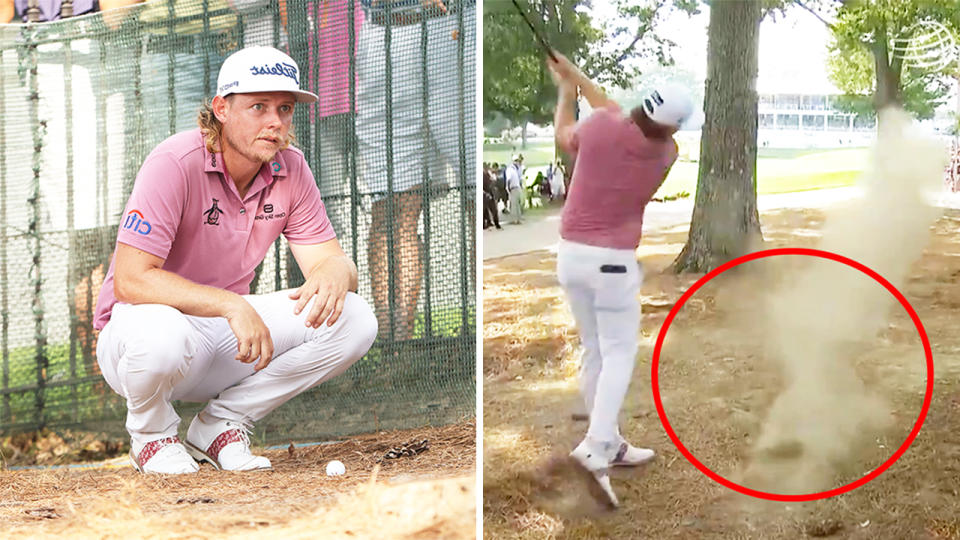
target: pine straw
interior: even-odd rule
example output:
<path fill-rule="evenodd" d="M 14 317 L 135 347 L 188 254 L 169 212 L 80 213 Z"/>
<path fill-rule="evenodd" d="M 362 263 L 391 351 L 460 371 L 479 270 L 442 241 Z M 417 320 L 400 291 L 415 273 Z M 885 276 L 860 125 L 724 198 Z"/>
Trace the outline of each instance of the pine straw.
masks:
<path fill-rule="evenodd" d="M 544 251 L 484 262 L 484 469 L 483 506 L 485 538 L 644 538 L 789 539 L 820 536 L 872 539 L 928 538 L 960 540 L 960 448 L 955 434 L 960 430 L 960 342 L 956 314 L 960 306 L 960 243 L 956 241 L 960 212 L 950 211 L 933 227 L 929 246 L 901 289 L 921 317 L 932 344 L 938 371 L 932 406 L 918 438 L 898 462 L 877 479 L 850 493 L 823 501 L 795 504 L 766 503 L 736 494 L 706 477 L 681 455 L 663 431 L 652 402 L 649 365 L 656 336 L 673 303 L 700 276 L 674 275 L 664 271 L 682 247 L 687 233 L 682 228 L 645 237 L 640 253 L 645 267 L 641 351 L 620 425 L 628 439 L 654 448 L 659 454 L 655 461 L 640 471 L 617 471 L 612 482 L 623 504 L 617 512 L 601 512 L 574 479 L 550 469 L 553 463 L 577 443 L 587 426 L 570 418 L 578 400 L 574 327 L 571 315 L 549 320 L 544 315 L 563 303 L 554 273 L 555 257 Z M 671 424 L 698 459 L 734 479 L 747 445 L 743 434 L 755 433 L 755 425 L 736 425 L 737 416 L 712 416 L 716 409 L 735 411 L 735 401 L 760 401 L 753 411 L 764 410 L 761 398 L 775 387 L 758 374 L 724 371 L 720 350 L 700 347 L 699 343 L 726 345 L 738 343 L 717 324 L 722 295 L 712 299 L 706 289 L 690 301 L 675 321 L 667 346 L 678 347 L 684 361 L 660 363 L 660 382 Z M 786 210 L 766 213 L 761 217 L 769 247 L 814 245 L 825 214 L 815 210 Z M 876 349 L 873 364 L 889 368 L 899 364 L 918 342 L 916 333 L 897 333 L 911 324 L 900 319 L 883 337 L 887 344 Z M 894 388 L 895 405 L 905 419 L 915 420 L 923 388 L 906 375 Z M 696 342 L 684 348 L 677 334 L 686 328 Z M 714 404 L 714 395 L 730 400 L 721 407 Z M 890 439 L 898 445 L 905 434 Z"/>
<path fill-rule="evenodd" d="M 473 538 L 475 534 L 475 421 L 471 420 L 454 425 L 356 436 L 344 442 L 300 448 L 262 451 L 273 463 L 274 471 L 247 474 L 219 472 L 206 465 L 195 475 L 170 476 L 140 475 L 131 469 L 0 472 L 0 536 L 21 537 L 120 538 L 209 538 L 214 537 L 273 538 L 395 538 L 418 537 L 441 538 Z M 415 456 L 380 460 L 391 447 L 428 438 L 430 449 Z M 328 478 L 324 470 L 327 462 L 336 458 L 345 463 L 346 475 Z"/>

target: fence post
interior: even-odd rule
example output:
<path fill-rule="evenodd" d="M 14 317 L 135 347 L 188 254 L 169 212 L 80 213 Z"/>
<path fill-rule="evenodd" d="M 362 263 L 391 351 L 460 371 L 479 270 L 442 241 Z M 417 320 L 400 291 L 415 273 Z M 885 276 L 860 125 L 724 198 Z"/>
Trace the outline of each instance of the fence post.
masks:
<path fill-rule="evenodd" d="M 31 193 L 27 201 L 32 211 L 28 226 L 28 236 L 33 238 L 33 251 L 31 259 L 30 280 L 33 289 L 32 300 L 32 310 L 34 318 L 36 375 L 37 385 L 35 392 L 35 427 L 38 431 L 45 426 L 45 386 L 49 360 L 46 354 L 46 343 L 47 339 L 44 327 L 44 316 L 42 296 L 41 243 L 40 222 L 41 218 L 40 197 L 40 176 L 44 135 L 46 130 L 46 122 L 39 120 L 38 49 L 35 30 L 29 24 L 23 32 L 26 52 L 27 74 L 29 82 L 29 111 L 33 141 L 32 172 Z"/>
<path fill-rule="evenodd" d="M 396 248 L 394 240 L 395 232 L 394 168 L 393 135 L 393 110 L 392 106 L 393 88 L 393 67 L 391 45 L 392 45 L 393 15 L 392 10 L 393 2 L 386 2 L 385 7 L 386 13 L 384 35 L 385 72 L 386 140 L 386 159 L 387 187 L 386 202 L 387 218 L 385 222 L 390 230 L 386 236 L 387 244 L 387 262 L 386 266 L 388 282 L 388 290 L 389 334 L 392 342 L 396 338 L 396 303 L 397 272 L 400 270 L 394 265 Z M 371 276 L 372 280 L 379 276 Z"/>
<path fill-rule="evenodd" d="M 431 218 L 430 195 L 431 188 L 430 169 L 431 161 L 428 157 L 428 150 L 431 146 L 430 141 L 431 131 L 429 125 L 431 88 L 429 84 L 428 63 L 428 38 L 427 15 L 426 10 L 437 8 L 421 6 L 421 36 L 420 43 L 422 98 L 422 126 L 423 140 L 422 183 L 422 208 L 424 223 L 424 235 L 422 260 L 424 285 L 424 300 L 425 312 L 423 337 L 428 338 L 432 336 L 431 268 L 431 244 L 430 240 L 431 232 Z"/>
<path fill-rule="evenodd" d="M 467 204 L 467 173 L 465 119 L 465 72 L 464 68 L 465 52 L 464 15 L 466 1 L 462 0 L 457 11 L 459 39 L 457 39 L 458 109 L 458 129 L 460 185 L 461 235 L 461 274 L 463 278 L 461 289 L 461 303 L 462 335 L 472 336 L 467 333 L 469 318 L 468 314 L 470 282 L 467 275 L 470 270 L 467 263 L 469 250 L 467 243 L 468 228 L 466 222 L 468 217 Z M 471 223 L 470 231 L 475 230 L 475 224 Z M 471 267 L 475 269 L 475 261 Z M 468 172 L 474 175 L 474 170 Z M 474 138 L 476 134 L 471 134 Z"/>
<path fill-rule="evenodd" d="M 349 48 L 348 54 L 349 100 L 350 123 L 348 131 L 349 140 L 352 148 L 349 154 L 350 192 L 350 213 L 352 241 L 352 260 L 358 261 L 358 243 L 359 238 L 358 223 L 359 190 L 357 183 L 357 155 L 359 146 L 357 141 L 356 130 L 357 111 L 356 104 L 356 54 L 357 50 L 356 35 L 356 2 L 352 0 L 348 2 L 348 24 L 349 34 L 348 38 Z M 370 24 L 368 20 L 363 24 Z"/>
<path fill-rule="evenodd" d="M 0 285 L 0 317 L 0 349 L 2 349 L 2 387 L 5 391 L 9 386 L 9 316 L 7 250 L 7 191 L 6 150 L 8 146 L 5 138 L 6 97 L 5 92 L 6 82 L 4 62 L 6 50 L 0 49 L 0 109 L 5 109 L 0 116 Z M 10 394 L 4 392 L 2 415 L 0 419 L 0 425 L 11 421 Z"/>
<path fill-rule="evenodd" d="M 67 303 L 69 307 L 70 327 L 69 344 L 69 367 L 71 380 L 75 380 L 77 376 L 76 361 L 78 333 L 77 329 L 78 319 L 74 290 L 75 285 L 82 278 L 77 271 L 77 262 L 73 259 L 78 250 L 75 229 L 74 172 L 73 137 L 72 60 L 72 40 L 68 37 L 63 44 L 64 50 L 64 73 L 63 77 L 65 104 L 65 126 L 67 220 L 68 255 Z M 77 388 L 76 384 L 70 384 L 71 406 L 71 412 L 76 423 L 79 419 Z"/>
<path fill-rule="evenodd" d="M 167 53 L 167 62 L 168 120 L 169 123 L 167 135 L 160 139 L 161 141 L 167 137 L 174 135 L 176 132 L 176 115 L 177 107 L 175 89 L 175 74 L 176 60 L 175 51 L 177 47 L 174 43 L 177 38 L 175 27 L 175 22 L 177 19 L 174 6 L 174 0 L 167 0 L 167 10 L 168 14 L 167 25 L 167 32 L 164 37 L 164 41 L 169 49 Z"/>

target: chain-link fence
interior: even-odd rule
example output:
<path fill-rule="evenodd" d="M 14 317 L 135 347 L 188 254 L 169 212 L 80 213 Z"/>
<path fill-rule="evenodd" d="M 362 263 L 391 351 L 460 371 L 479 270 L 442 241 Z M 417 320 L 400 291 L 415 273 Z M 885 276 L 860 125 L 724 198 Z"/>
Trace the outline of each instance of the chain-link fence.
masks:
<path fill-rule="evenodd" d="M 247 45 L 272 45 L 290 54 L 301 66 L 301 86 L 321 96 L 318 104 L 297 105 L 294 123 L 298 146 L 305 154 L 343 248 L 359 265 L 361 294 L 376 307 L 381 333 L 369 354 L 345 373 L 284 405 L 257 425 L 257 437 L 264 441 L 337 436 L 373 430 L 449 422 L 474 413 L 475 391 L 475 65 L 475 1 L 449 0 L 441 7 L 402 0 L 156 0 L 126 8 L 45 23 L 0 25 L 0 367 L 0 429 L 5 432 L 67 426 L 122 435 L 126 404 L 103 383 L 96 360 L 96 332 L 91 327 L 96 301 L 113 249 L 122 212 L 141 163 L 155 145 L 176 132 L 195 127 L 197 109 L 214 93 L 219 66 L 227 55 Z M 298 286 L 303 278 L 282 237 L 264 260 L 250 290 L 260 293 Z M 201 405 L 176 404 L 183 418 Z"/>

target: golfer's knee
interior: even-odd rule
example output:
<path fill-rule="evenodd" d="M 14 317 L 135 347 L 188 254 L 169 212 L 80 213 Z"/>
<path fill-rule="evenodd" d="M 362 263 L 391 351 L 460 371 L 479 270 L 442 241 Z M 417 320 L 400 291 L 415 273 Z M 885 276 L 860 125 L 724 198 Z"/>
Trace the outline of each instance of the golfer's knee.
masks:
<path fill-rule="evenodd" d="M 184 376 L 192 355 L 189 336 L 191 328 L 184 315 L 172 307 L 159 305 L 137 306 L 134 320 L 127 321 L 122 353 L 125 364 L 125 385 L 131 393 L 151 392 L 164 382 L 172 384 Z"/>
<path fill-rule="evenodd" d="M 344 342 L 344 358 L 352 364 L 368 352 L 378 334 L 378 322 L 373 310 L 367 301 L 362 297 L 350 291 L 345 300 L 342 316 L 346 335 Z"/>
<path fill-rule="evenodd" d="M 373 310 L 364 298 L 353 292 L 348 292 L 345 298 L 343 309 L 338 319 L 329 332 L 325 332 L 320 329 L 315 330 L 310 340 L 322 349 L 332 345 L 343 362 L 351 364 L 366 354 L 377 337 L 378 329 L 378 322 Z"/>

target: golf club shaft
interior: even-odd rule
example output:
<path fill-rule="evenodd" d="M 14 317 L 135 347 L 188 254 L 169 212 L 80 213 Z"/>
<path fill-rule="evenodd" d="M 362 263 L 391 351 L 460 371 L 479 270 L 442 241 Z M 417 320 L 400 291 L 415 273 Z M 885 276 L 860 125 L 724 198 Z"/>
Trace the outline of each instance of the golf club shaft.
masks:
<path fill-rule="evenodd" d="M 536 29 L 521 7 L 519 5 L 516 0 L 512 0 L 512 2 L 535 36 L 540 45 L 551 59 L 555 62 L 558 62 L 551 48 L 543 37 Z"/>

